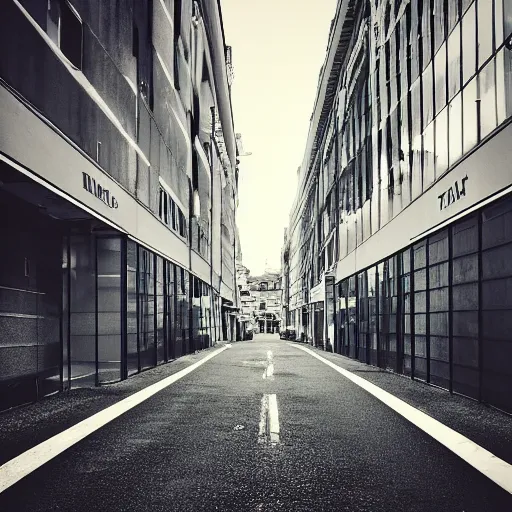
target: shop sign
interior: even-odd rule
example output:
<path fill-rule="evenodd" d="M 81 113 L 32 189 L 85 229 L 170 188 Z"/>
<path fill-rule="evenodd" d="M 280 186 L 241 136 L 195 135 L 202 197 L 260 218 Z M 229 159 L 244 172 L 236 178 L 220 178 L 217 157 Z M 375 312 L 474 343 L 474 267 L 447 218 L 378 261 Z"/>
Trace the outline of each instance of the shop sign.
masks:
<path fill-rule="evenodd" d="M 461 199 L 461 197 L 466 195 L 466 182 L 468 179 L 467 175 L 460 180 L 456 181 L 450 188 L 438 196 L 440 211 L 446 208 L 457 201 Z"/>
<path fill-rule="evenodd" d="M 114 209 L 118 209 L 118 203 L 115 197 L 111 194 L 109 190 L 101 186 L 95 179 L 90 177 L 87 173 L 83 172 L 83 188 L 93 195 L 99 199 L 110 208 Z"/>

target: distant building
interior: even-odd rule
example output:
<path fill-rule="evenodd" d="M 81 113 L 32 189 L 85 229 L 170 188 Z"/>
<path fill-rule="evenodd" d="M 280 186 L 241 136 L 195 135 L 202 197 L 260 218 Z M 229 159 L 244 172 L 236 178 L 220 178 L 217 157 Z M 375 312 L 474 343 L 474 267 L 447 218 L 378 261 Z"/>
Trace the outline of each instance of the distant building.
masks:
<path fill-rule="evenodd" d="M 248 290 L 249 294 L 246 299 L 246 310 L 251 312 L 258 323 L 260 332 L 269 332 L 273 333 L 278 332 L 281 326 L 282 300 L 282 296 L 281 275 L 279 271 L 275 271 L 267 270 L 262 276 L 249 276 L 247 279 Z"/>
<path fill-rule="evenodd" d="M 285 228 L 284 236 L 284 240 L 281 257 L 281 285 L 282 289 L 281 308 L 282 327 L 286 327 L 290 325 L 290 294 L 289 296 L 290 262 L 289 258 L 290 250 L 290 246 L 288 236 L 288 230 Z"/>

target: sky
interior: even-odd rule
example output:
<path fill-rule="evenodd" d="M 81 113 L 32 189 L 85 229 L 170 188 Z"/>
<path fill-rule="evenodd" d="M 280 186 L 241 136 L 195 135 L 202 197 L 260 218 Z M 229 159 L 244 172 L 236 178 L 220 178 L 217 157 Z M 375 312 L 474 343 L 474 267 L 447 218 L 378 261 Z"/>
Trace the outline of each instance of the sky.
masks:
<path fill-rule="evenodd" d="M 335 13 L 337 0 L 221 0 L 226 45 L 231 46 L 234 71 L 232 97 L 235 131 L 242 134 L 244 149 L 253 155 L 240 157 L 239 202 L 237 216 L 242 252 L 242 262 L 254 276 L 263 273 L 266 268 L 279 269 L 281 265 L 281 251 L 297 184 L 297 170 L 303 158 L 318 82 L 319 73 L 325 57 L 331 20 Z"/>

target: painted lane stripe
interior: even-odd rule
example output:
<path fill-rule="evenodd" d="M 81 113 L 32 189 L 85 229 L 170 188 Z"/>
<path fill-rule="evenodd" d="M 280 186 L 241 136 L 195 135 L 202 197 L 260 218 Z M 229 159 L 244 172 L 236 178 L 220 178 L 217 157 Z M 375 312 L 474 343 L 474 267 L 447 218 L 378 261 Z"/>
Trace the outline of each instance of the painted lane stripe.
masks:
<path fill-rule="evenodd" d="M 260 414 L 259 429 L 258 438 L 258 442 L 265 442 L 267 437 L 268 425 L 268 395 L 264 394 L 261 401 Z"/>
<path fill-rule="evenodd" d="M 269 416 L 269 428 L 270 440 L 271 444 L 275 444 L 279 443 L 280 439 L 280 428 L 278 410 L 277 403 L 277 399 L 275 394 L 271 394 L 268 396 L 269 410 L 268 412 Z"/>
<path fill-rule="evenodd" d="M 274 380 L 274 367 L 273 363 L 269 363 L 269 364 L 265 370 L 264 374 L 263 375 L 263 379 Z"/>
<path fill-rule="evenodd" d="M 371 394 L 457 455 L 485 476 L 508 492 L 512 494 L 512 465 L 501 459 L 464 436 L 384 390 L 364 379 L 340 367 L 309 349 L 289 343 L 289 345 L 308 353 L 332 368 Z"/>
<path fill-rule="evenodd" d="M 277 399 L 275 394 L 264 394 L 261 401 L 260 417 L 258 438 L 258 442 L 267 444 L 270 443 L 273 447 L 280 442 L 280 431 L 279 418 L 277 404 Z"/>
<path fill-rule="evenodd" d="M 189 374 L 205 363 L 225 350 L 230 347 L 226 345 L 213 352 L 194 364 L 137 392 L 109 407 L 78 423 L 72 427 L 58 434 L 0 466 L 0 493 L 4 491 L 26 476 L 89 435 L 165 388 Z"/>
<path fill-rule="evenodd" d="M 267 350 L 267 356 L 266 367 L 262 377 L 264 379 L 274 380 L 274 369 L 273 358 L 273 354 L 271 350 Z"/>

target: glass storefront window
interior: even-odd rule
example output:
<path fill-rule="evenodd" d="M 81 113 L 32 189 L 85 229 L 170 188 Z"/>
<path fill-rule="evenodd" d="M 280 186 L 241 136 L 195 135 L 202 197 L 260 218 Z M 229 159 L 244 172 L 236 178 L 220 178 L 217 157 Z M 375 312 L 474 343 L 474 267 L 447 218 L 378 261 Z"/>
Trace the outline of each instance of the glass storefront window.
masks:
<path fill-rule="evenodd" d="M 378 309 L 378 298 L 377 267 L 373 267 L 367 270 L 367 284 L 368 316 L 368 343 L 369 361 L 371 365 L 378 365 L 378 317 L 377 313 Z"/>
<path fill-rule="evenodd" d="M 358 323 L 357 327 L 358 331 L 358 339 L 359 341 L 357 358 L 362 362 L 368 363 L 368 330 L 369 326 L 368 317 L 369 313 L 368 308 L 368 279 L 367 272 L 364 271 L 356 276 L 358 284 L 357 289 L 358 295 L 357 299 Z"/>
<path fill-rule="evenodd" d="M 114 238 L 97 238 L 97 294 L 98 356 L 98 382 L 111 382 L 121 379 L 121 337 L 122 331 L 121 327 L 122 319 L 121 308 L 122 304 L 121 295 L 121 281 L 122 263 L 121 240 L 118 236 Z"/>
<path fill-rule="evenodd" d="M 183 353 L 186 354 L 190 352 L 190 326 L 189 313 L 191 305 L 190 304 L 190 275 L 185 269 L 180 269 L 182 273 L 181 288 L 181 308 L 180 312 L 181 316 L 182 333 L 183 349 Z"/>
<path fill-rule="evenodd" d="M 428 304 L 429 342 L 430 382 L 444 388 L 449 389 L 450 371 L 449 340 L 449 293 L 450 289 L 449 274 L 449 249 L 448 230 L 445 230 L 430 237 L 428 242 L 429 266 L 428 280 L 429 300 Z"/>
<path fill-rule="evenodd" d="M 158 254 L 156 257 L 156 294 L 155 298 L 156 302 L 156 334 L 157 356 L 157 363 L 159 364 L 165 362 L 166 358 L 165 337 L 165 332 L 164 325 L 165 321 L 164 282 L 164 261 Z"/>
<path fill-rule="evenodd" d="M 396 370 L 397 366 L 397 267 L 397 260 L 395 255 L 377 266 L 378 270 L 379 320 L 379 352 L 378 359 L 380 367 Z"/>
<path fill-rule="evenodd" d="M 348 316 L 347 323 L 346 338 L 347 336 L 346 344 L 348 347 L 348 355 L 355 359 L 358 352 L 357 327 L 356 321 L 357 315 L 356 313 L 357 309 L 356 284 L 356 279 L 354 275 L 348 279 L 347 302 Z"/>
<path fill-rule="evenodd" d="M 336 288 L 336 314 L 337 336 L 335 352 L 339 354 L 348 355 L 348 336 L 347 327 L 348 323 L 347 306 L 347 281 L 341 281 Z"/>
<path fill-rule="evenodd" d="M 413 350 L 411 314 L 412 313 L 411 302 L 412 297 L 411 290 L 411 249 L 406 249 L 399 257 L 401 260 L 401 291 L 402 295 L 401 299 L 402 307 L 402 323 L 401 330 L 402 336 L 401 345 L 403 353 L 402 360 L 401 372 L 407 375 L 412 375 L 412 364 Z"/>
<path fill-rule="evenodd" d="M 451 263 L 452 269 L 452 299 L 453 362 L 453 381 L 452 385 L 454 391 L 478 399 L 479 389 L 479 362 L 478 323 L 479 296 L 478 287 L 479 270 L 478 251 L 478 219 L 476 215 L 455 224 L 452 228 L 452 236 L 453 258 Z"/>
<path fill-rule="evenodd" d="M 199 348 L 201 345 L 202 323 L 201 293 L 202 283 L 197 277 L 191 276 L 192 287 L 191 294 L 192 320 L 191 332 L 192 334 L 192 340 L 195 348 Z"/>
<path fill-rule="evenodd" d="M 138 261 L 139 269 L 138 277 L 139 282 L 138 295 L 138 315 L 139 343 L 140 365 L 141 369 L 149 368 L 156 365 L 155 326 L 155 295 L 154 280 L 155 276 L 154 259 L 154 254 L 142 247 L 139 247 L 139 257 Z"/>
<path fill-rule="evenodd" d="M 128 376 L 137 373 L 139 369 L 138 344 L 138 333 L 137 302 L 138 297 L 137 292 L 137 256 L 138 248 L 135 242 L 128 240 L 127 243 L 127 372 Z"/>
<path fill-rule="evenodd" d="M 96 381 L 96 358 L 95 347 L 96 335 L 95 316 L 96 306 L 95 302 L 96 288 L 95 248 L 93 238 L 86 235 L 74 235 L 69 237 L 70 243 L 70 257 L 69 261 L 70 275 L 70 346 L 69 353 L 71 386 L 75 387 L 95 385 Z"/>
<path fill-rule="evenodd" d="M 426 267 L 427 263 L 426 250 L 426 242 L 422 241 L 413 247 L 413 265 L 414 271 L 413 275 L 414 289 L 414 318 L 413 322 L 414 330 L 414 377 L 423 380 L 427 380 L 428 373 L 427 358 L 427 314 L 428 310 L 427 301 L 427 278 Z"/>
<path fill-rule="evenodd" d="M 168 359 L 176 359 L 176 325 L 177 321 L 176 292 L 176 268 L 174 264 L 166 261 L 166 327 L 167 355 Z"/>

